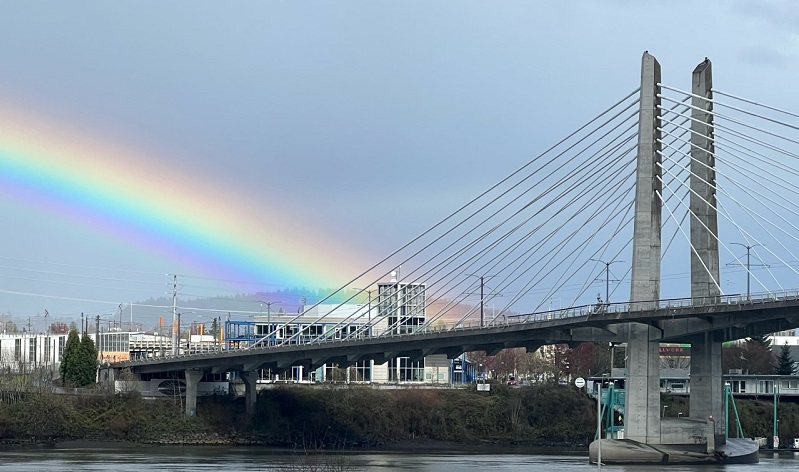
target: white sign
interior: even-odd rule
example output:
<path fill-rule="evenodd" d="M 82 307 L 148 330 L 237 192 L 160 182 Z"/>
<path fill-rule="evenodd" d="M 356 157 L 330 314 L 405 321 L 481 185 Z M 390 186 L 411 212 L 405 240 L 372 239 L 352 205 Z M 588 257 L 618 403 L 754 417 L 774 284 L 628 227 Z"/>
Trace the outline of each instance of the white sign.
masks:
<path fill-rule="evenodd" d="M 779 447 L 779 436 L 773 436 L 773 447 L 774 449 L 778 449 Z"/>
<path fill-rule="evenodd" d="M 574 385 L 578 388 L 583 388 L 586 384 L 586 383 L 585 379 L 581 377 L 577 377 L 574 381 Z"/>
<path fill-rule="evenodd" d="M 487 392 L 490 391 L 490 384 L 480 383 L 478 383 L 477 386 L 477 391 L 483 392 Z"/>

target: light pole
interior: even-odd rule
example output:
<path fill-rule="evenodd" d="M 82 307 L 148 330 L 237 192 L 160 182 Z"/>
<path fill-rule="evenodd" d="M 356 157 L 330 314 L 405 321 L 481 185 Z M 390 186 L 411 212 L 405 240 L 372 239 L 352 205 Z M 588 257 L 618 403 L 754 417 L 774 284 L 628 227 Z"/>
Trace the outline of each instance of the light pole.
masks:
<path fill-rule="evenodd" d="M 751 245 L 733 242 L 729 244 L 733 244 L 738 245 L 744 247 L 747 251 L 746 260 L 747 282 L 747 300 L 750 300 L 750 280 L 751 276 L 750 265 L 750 253 L 751 249 L 763 245 L 757 244 Z M 758 265 L 768 267 L 768 264 L 762 264 Z"/>
<path fill-rule="evenodd" d="M 189 311 L 184 312 L 177 312 L 176 315 L 177 324 L 176 328 L 177 332 L 175 344 L 173 344 L 173 355 L 178 355 L 179 353 L 180 336 L 181 316 L 183 314 L 190 314 L 195 312 Z M 191 337 L 191 333 L 189 333 L 188 343 L 190 343 Z M 188 351 L 188 345 L 187 348 Z"/>
<path fill-rule="evenodd" d="M 368 306 L 367 317 L 368 321 L 367 324 L 369 328 L 368 335 L 371 336 L 372 329 L 371 328 L 371 305 L 372 295 L 371 297 L 372 292 L 377 291 L 374 289 L 357 288 L 353 287 L 352 290 L 358 291 L 359 293 L 366 292 L 368 296 Z"/>
<path fill-rule="evenodd" d="M 612 260 L 607 262 L 597 259 L 591 258 L 588 260 L 598 262 L 605 265 L 606 279 L 606 293 L 605 304 L 609 306 L 609 267 L 614 263 L 625 262 L 620 260 Z"/>
<path fill-rule="evenodd" d="M 666 415 L 666 411 L 668 407 L 668 405 L 663 405 L 663 412 L 662 416 L 665 417 Z"/>
<path fill-rule="evenodd" d="M 106 346 L 101 342 L 100 335 L 100 320 L 101 316 L 105 317 L 106 316 L 114 316 L 114 313 L 107 313 L 105 314 L 100 314 L 96 315 L 96 321 L 95 340 L 96 348 L 98 353 L 98 357 L 102 360 L 103 348 Z M 88 315 L 86 318 L 88 324 Z"/>
<path fill-rule="evenodd" d="M 271 306 L 274 304 L 280 304 L 283 302 L 277 301 L 272 301 L 254 300 L 260 303 L 260 310 L 262 313 L 262 308 L 265 303 L 267 307 L 267 335 L 271 335 L 272 331 L 271 320 Z M 271 339 L 269 339 L 267 344 L 271 345 Z"/>
<path fill-rule="evenodd" d="M 496 276 L 490 275 L 486 276 L 469 273 L 467 276 L 471 276 L 479 278 L 480 282 L 480 325 L 482 328 L 485 324 L 484 323 L 484 278 L 492 278 Z"/>

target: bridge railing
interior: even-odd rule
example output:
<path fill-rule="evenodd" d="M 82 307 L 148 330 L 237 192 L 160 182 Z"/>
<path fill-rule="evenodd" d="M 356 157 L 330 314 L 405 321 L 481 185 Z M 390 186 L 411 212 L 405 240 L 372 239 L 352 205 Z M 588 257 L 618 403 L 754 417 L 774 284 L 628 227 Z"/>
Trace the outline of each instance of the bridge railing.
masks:
<path fill-rule="evenodd" d="M 735 294 L 712 297 L 677 298 L 638 302 L 605 303 L 572 307 L 518 315 L 503 315 L 483 324 L 479 322 L 460 322 L 455 325 L 424 326 L 409 332 L 400 333 L 395 329 L 382 330 L 372 326 L 371 335 L 347 338 L 346 341 L 364 341 L 380 337 L 400 337 L 457 330 L 471 330 L 582 317 L 589 318 L 593 315 L 599 315 L 609 313 L 625 313 L 656 309 L 688 309 L 699 306 L 751 305 L 782 301 L 799 300 L 799 289 L 765 292 L 748 295 Z M 296 344 L 323 344 L 340 342 L 343 340 L 330 337 Z M 183 353 L 173 356 L 147 358 L 151 360 L 196 356 L 204 353 Z M 276 349 L 280 345 L 265 345 L 257 346 L 249 345 L 247 349 Z M 221 350 L 226 351 L 242 349 L 221 346 Z M 213 354 L 212 349 L 206 354 Z"/>

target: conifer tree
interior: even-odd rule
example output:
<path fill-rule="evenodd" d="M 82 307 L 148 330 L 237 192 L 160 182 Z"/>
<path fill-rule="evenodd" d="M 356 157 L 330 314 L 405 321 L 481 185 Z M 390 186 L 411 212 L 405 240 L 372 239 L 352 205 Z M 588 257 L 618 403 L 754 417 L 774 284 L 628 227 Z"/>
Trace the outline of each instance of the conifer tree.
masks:
<path fill-rule="evenodd" d="M 66 385 L 75 385 L 75 381 L 77 377 L 77 369 L 79 353 L 81 344 L 77 330 L 73 328 L 69 332 L 62 357 L 59 369 L 62 381 Z"/>
<path fill-rule="evenodd" d="M 749 343 L 754 343 L 763 347 L 770 350 L 772 349 L 772 345 L 771 338 L 767 335 L 763 336 L 752 336 L 746 341 Z"/>
<path fill-rule="evenodd" d="M 781 348 L 780 353 L 777 358 L 777 365 L 775 370 L 775 374 L 780 375 L 792 375 L 796 373 L 796 367 L 789 348 L 787 341 Z"/>
<path fill-rule="evenodd" d="M 98 353 L 94 341 L 87 335 L 83 336 L 81 340 L 78 361 L 77 377 L 75 381 L 76 386 L 81 387 L 92 384 L 96 382 L 97 366 L 97 361 Z"/>

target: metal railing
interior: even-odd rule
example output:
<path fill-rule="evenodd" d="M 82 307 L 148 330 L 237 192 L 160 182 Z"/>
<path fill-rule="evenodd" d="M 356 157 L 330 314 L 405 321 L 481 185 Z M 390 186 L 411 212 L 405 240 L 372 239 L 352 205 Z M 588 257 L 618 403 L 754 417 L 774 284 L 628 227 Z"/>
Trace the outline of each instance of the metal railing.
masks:
<path fill-rule="evenodd" d="M 774 291 L 753 294 L 749 296 L 738 294 L 696 298 L 678 298 L 636 302 L 602 303 L 524 314 L 503 316 L 502 321 L 498 317 L 485 325 L 478 322 L 459 322 L 453 325 L 425 326 L 409 332 L 398 333 L 396 328 L 381 330 L 372 328 L 371 335 L 361 332 L 359 336 L 338 339 L 327 337 L 303 343 L 294 343 L 286 345 L 266 345 L 239 347 L 220 346 L 221 350 L 215 350 L 204 353 L 186 353 L 169 356 L 162 356 L 125 362 L 130 364 L 167 362 L 176 359 L 213 357 L 220 353 L 241 351 L 260 352 L 267 350 L 287 349 L 301 345 L 328 345 L 332 343 L 351 343 L 358 344 L 381 338 L 417 337 L 429 334 L 433 335 L 445 332 L 464 332 L 478 330 L 540 323 L 556 320 L 575 319 L 584 317 L 588 319 L 593 315 L 603 315 L 613 313 L 628 313 L 667 309 L 687 311 L 697 307 L 737 307 L 784 301 L 799 301 L 799 289 L 792 290 Z"/>

